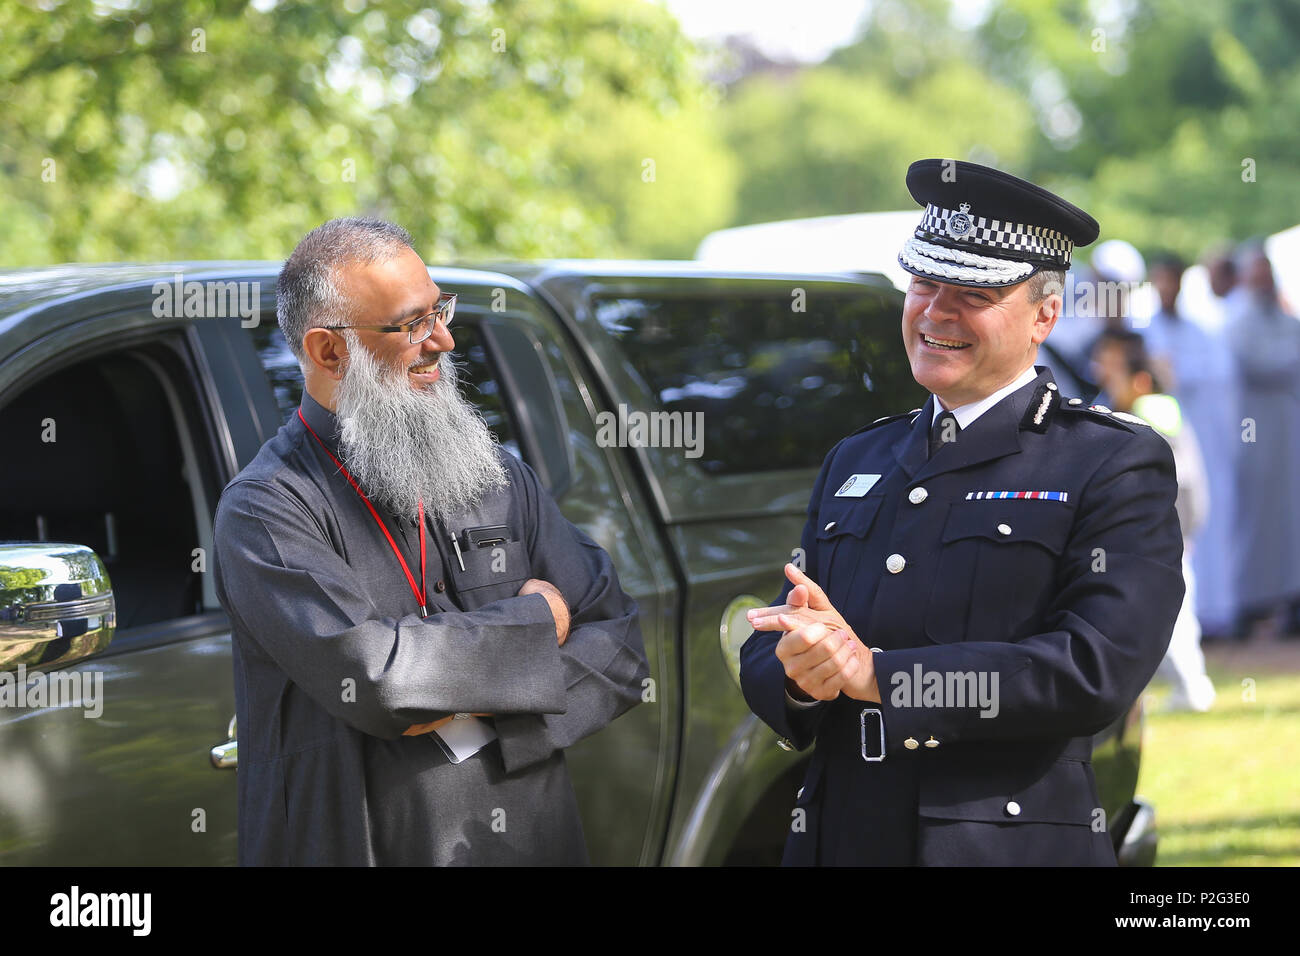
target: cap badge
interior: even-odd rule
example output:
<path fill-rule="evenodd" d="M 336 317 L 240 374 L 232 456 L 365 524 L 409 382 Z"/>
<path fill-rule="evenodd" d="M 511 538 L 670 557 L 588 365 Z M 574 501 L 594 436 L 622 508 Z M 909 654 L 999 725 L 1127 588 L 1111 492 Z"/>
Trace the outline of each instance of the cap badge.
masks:
<path fill-rule="evenodd" d="M 973 220 L 969 214 L 970 204 L 965 202 L 960 204 L 958 212 L 949 217 L 946 229 L 951 237 L 959 239 L 965 238 L 974 228 Z"/>

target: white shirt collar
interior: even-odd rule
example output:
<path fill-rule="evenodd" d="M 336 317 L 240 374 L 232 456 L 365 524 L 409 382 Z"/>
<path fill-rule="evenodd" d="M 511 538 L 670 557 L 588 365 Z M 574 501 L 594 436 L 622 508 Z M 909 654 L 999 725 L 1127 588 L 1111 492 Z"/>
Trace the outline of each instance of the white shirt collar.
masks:
<path fill-rule="evenodd" d="M 981 400 L 951 409 L 961 429 L 966 429 L 979 417 L 1013 392 L 1036 379 L 1038 373 L 1032 363 L 1016 380 Z M 937 396 L 934 396 L 932 423 L 943 410 Z"/>

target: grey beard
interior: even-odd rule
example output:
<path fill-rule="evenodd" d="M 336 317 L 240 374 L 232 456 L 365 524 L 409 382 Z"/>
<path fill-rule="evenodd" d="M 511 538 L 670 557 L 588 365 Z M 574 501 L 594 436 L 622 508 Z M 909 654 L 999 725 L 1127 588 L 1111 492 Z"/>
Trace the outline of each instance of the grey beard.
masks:
<path fill-rule="evenodd" d="M 369 497 L 396 514 L 414 519 L 421 499 L 426 511 L 444 523 L 479 503 L 487 493 L 508 486 L 507 472 L 498 458 L 497 443 L 481 414 L 457 389 L 457 371 L 446 352 L 438 362 L 439 380 L 430 387 L 412 389 L 406 368 L 394 369 L 381 365 L 350 329 L 343 333 L 349 344 L 349 359 L 336 391 L 340 458 Z"/>

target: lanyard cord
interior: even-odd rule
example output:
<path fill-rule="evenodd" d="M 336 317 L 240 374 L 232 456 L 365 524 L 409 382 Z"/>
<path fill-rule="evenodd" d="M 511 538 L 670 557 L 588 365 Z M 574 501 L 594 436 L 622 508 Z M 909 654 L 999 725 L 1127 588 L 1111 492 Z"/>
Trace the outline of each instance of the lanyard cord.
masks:
<path fill-rule="evenodd" d="M 427 588 L 425 576 L 426 560 L 426 546 L 423 504 L 421 499 L 419 506 L 419 530 L 421 579 L 419 588 L 417 588 L 413 575 L 390 533 L 370 500 L 347 469 L 328 448 L 308 423 L 299 407 L 298 416 L 304 425 L 333 461 L 365 504 L 386 538 L 398 560 L 419 606 L 421 617 L 427 617 Z"/>

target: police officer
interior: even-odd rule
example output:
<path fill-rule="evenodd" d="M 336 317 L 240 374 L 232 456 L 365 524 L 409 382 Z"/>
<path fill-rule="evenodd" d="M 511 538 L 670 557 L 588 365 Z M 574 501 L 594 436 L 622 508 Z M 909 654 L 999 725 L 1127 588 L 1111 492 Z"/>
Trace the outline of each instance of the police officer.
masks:
<path fill-rule="evenodd" d="M 1126 712 L 1155 671 L 1165 652 L 1184 592 L 1174 466 L 1169 446 L 1140 419 L 1063 397 L 1047 369 L 1034 367 L 1037 350 L 1061 314 L 1063 279 L 1073 246 L 1093 242 L 1099 226 L 1088 214 L 1040 187 L 983 165 L 934 159 L 911 164 L 906 185 L 926 212 L 898 259 L 912 277 L 903 307 L 902 333 L 913 376 L 933 394 L 922 409 L 875 421 L 830 450 L 813 490 L 802 540 L 805 568 L 786 565 L 787 582 L 775 606 L 750 613 L 755 631 L 741 651 L 742 688 L 752 711 L 800 750 L 816 745 L 793 817 L 783 862 L 796 865 L 1003 864 L 1114 865 L 1115 857 L 1091 767 L 1091 737 Z"/>

